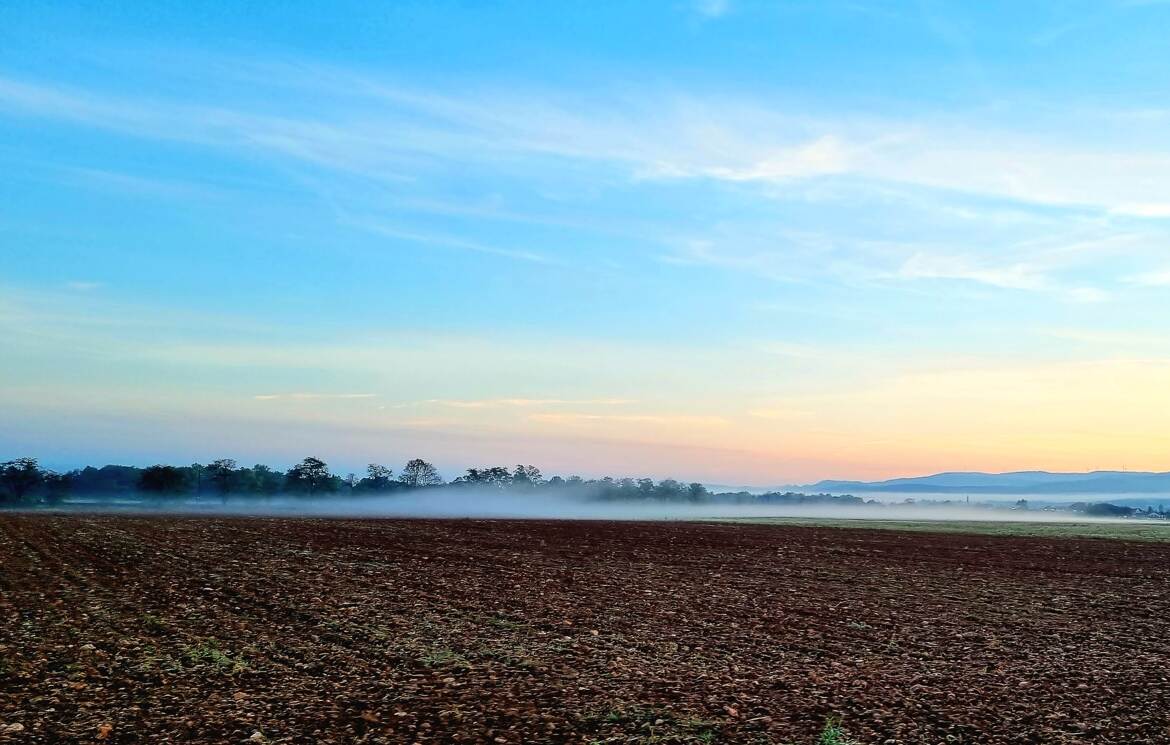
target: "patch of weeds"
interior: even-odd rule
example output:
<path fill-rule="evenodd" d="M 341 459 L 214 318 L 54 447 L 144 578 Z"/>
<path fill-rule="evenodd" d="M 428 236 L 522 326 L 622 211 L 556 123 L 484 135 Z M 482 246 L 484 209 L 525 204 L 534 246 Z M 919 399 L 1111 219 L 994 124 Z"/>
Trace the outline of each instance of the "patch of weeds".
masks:
<path fill-rule="evenodd" d="M 490 625 L 509 630 L 520 630 L 528 627 L 524 624 L 498 615 L 488 618 L 488 622 Z"/>
<path fill-rule="evenodd" d="M 161 618 L 149 613 L 143 615 L 140 620 L 143 627 L 146 631 L 153 633 L 162 633 L 170 630 L 168 626 Z"/>
<path fill-rule="evenodd" d="M 508 666 L 532 671 L 540 666 L 540 662 L 528 656 L 515 647 L 507 647 L 483 646 L 474 651 L 473 656 L 477 659 L 483 659 L 498 662 Z"/>
<path fill-rule="evenodd" d="M 149 673 L 158 671 L 173 672 L 179 672 L 183 669 L 181 663 L 169 654 L 159 652 L 155 647 L 144 647 L 142 660 L 134 667 L 140 672 Z"/>
<path fill-rule="evenodd" d="M 572 645 L 561 642 L 553 642 L 546 645 L 545 649 L 555 655 L 565 655 L 571 653 L 573 649 Z"/>
<path fill-rule="evenodd" d="M 449 667 L 466 670 L 471 668 L 469 660 L 463 655 L 449 649 L 441 648 L 429 650 L 419 657 L 420 662 L 427 667 Z"/>
<path fill-rule="evenodd" d="M 209 668 L 217 672 L 227 674 L 235 674 L 248 669 L 247 663 L 240 657 L 233 657 L 219 647 L 215 639 L 208 639 L 196 645 L 186 645 L 182 646 L 183 659 L 196 667 Z"/>
<path fill-rule="evenodd" d="M 633 735 L 633 739 L 627 739 L 622 741 L 641 745 L 680 744 L 708 745 L 719 741 L 719 723 L 695 718 L 679 718 L 669 711 L 648 707 L 614 708 L 585 716 L 586 723 L 605 728 L 618 728 Z"/>
<path fill-rule="evenodd" d="M 848 739 L 841 724 L 840 718 L 836 717 L 832 717 L 826 723 L 815 745 L 857 745 L 856 741 Z"/>
<path fill-rule="evenodd" d="M 718 742 L 718 723 L 697 719 L 688 719 L 680 722 L 681 736 L 681 742 L 694 743 L 701 745 L 708 745 Z"/>
<path fill-rule="evenodd" d="M 594 723 L 615 724 L 632 724 L 636 725 L 653 724 L 664 724 L 674 721 L 674 716 L 668 711 L 647 707 L 634 706 L 625 708 L 615 708 L 586 715 L 585 719 Z"/>

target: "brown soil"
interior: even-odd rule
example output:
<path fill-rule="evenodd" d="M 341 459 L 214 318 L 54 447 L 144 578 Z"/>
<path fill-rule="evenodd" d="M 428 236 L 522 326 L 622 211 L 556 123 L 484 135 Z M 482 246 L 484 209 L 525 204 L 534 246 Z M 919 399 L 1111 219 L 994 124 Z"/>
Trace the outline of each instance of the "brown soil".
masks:
<path fill-rule="evenodd" d="M 1170 733 L 1170 544 L 1093 540 L 1057 540 L 819 528 L 668 523 L 230 519 L 0 514 L 0 741 L 386 743 L 814 743 L 827 718 L 839 716 L 848 735 L 859 743 L 1168 743 Z"/>

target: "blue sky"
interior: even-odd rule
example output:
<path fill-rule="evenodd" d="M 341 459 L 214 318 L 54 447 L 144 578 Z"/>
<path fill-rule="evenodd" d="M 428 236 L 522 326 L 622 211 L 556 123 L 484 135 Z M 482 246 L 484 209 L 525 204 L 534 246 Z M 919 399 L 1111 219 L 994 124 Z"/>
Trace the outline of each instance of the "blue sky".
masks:
<path fill-rule="evenodd" d="M 0 452 L 39 455 L 52 465 L 234 457 L 285 463 L 314 452 L 345 468 L 424 455 L 451 472 L 480 462 L 536 462 L 558 472 L 633 474 L 761 483 L 958 469 L 1165 467 L 1170 417 L 1167 287 L 1170 279 L 1170 2 L 704 2 L 690 3 L 117 3 L 5 3 L 0 9 L 0 397 Z"/>

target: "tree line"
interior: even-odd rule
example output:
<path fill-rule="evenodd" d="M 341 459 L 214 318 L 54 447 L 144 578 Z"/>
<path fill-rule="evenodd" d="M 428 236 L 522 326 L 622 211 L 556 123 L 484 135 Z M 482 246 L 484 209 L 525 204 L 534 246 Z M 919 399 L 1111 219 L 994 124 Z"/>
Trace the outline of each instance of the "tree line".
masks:
<path fill-rule="evenodd" d="M 90 466 L 60 474 L 40 467 L 36 458 L 20 458 L 0 463 L 0 505 L 60 504 L 71 495 L 98 498 L 136 494 L 147 500 L 177 500 L 195 497 L 218 497 L 222 500 L 271 497 L 278 495 L 315 498 L 380 494 L 419 489 L 485 489 L 521 493 L 567 493 L 604 501 L 650 501 L 699 504 L 713 501 L 762 504 L 820 502 L 854 504 L 863 502 L 859 497 L 787 492 L 750 493 L 745 491 L 713 493 L 699 482 L 684 483 L 673 479 L 623 478 L 547 477 L 534 465 L 473 467 L 451 481 L 445 481 L 434 465 L 420 458 L 410 459 L 396 476 L 391 468 L 372 462 L 363 474 L 335 475 L 323 460 L 309 456 L 283 472 L 262 464 L 243 466 L 228 458 L 185 466 L 158 464 L 143 468 L 117 465 Z"/>

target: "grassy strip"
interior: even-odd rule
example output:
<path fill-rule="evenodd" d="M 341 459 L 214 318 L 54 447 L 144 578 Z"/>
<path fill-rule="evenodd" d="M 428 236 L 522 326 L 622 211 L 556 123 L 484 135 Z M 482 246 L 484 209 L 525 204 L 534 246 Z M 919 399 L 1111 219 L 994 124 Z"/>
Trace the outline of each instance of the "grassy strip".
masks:
<path fill-rule="evenodd" d="M 714 522 L 844 528 L 879 529 L 906 531 L 1025 537 L 1060 538 L 1083 538 L 1152 541 L 1170 541 L 1170 522 L 1071 522 L 1067 523 L 1018 521 L 874 520 L 864 519 L 763 517 L 759 518 L 726 518 L 710 520 Z"/>

